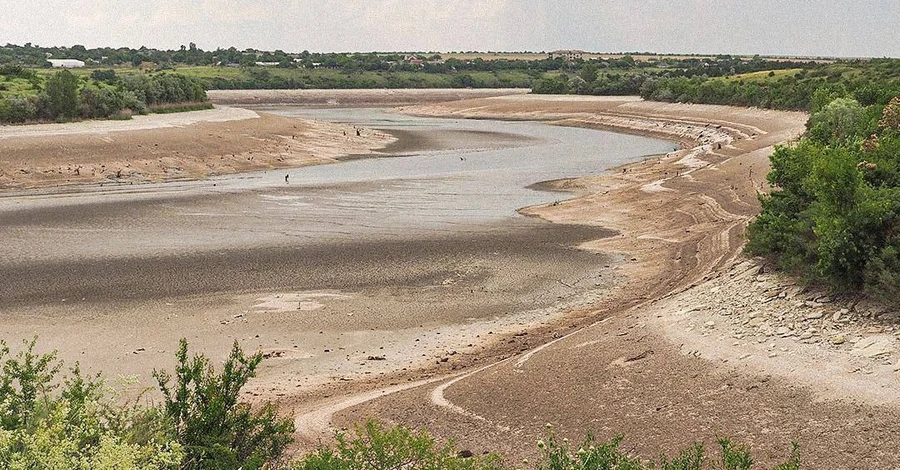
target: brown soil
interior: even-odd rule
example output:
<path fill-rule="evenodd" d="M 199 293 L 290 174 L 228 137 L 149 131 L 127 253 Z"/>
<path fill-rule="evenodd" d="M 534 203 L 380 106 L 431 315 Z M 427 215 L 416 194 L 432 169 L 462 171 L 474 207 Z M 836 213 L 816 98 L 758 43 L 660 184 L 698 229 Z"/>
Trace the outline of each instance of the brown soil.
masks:
<path fill-rule="evenodd" d="M 845 377 L 858 383 L 822 394 L 819 385 L 835 381 L 806 372 L 835 361 L 832 355 L 818 355 L 800 348 L 785 357 L 775 354 L 745 363 L 734 358 L 744 350 L 758 356 L 760 351 L 748 341 L 735 341 L 727 354 L 711 354 L 725 346 L 711 341 L 702 328 L 693 329 L 716 305 L 699 305 L 698 300 L 734 306 L 735 291 L 721 288 L 743 271 L 738 263 L 746 222 L 758 212 L 757 192 L 763 189 L 771 146 L 794 139 L 804 128 L 804 114 L 724 107 L 666 104 L 627 100 L 529 96 L 490 99 L 408 108 L 404 112 L 433 116 L 550 120 L 575 125 L 677 138 L 690 148 L 616 170 L 604 176 L 557 183 L 557 187 L 576 189 L 581 196 L 559 204 L 525 209 L 525 213 L 557 222 L 594 224 L 618 230 L 619 235 L 584 244 L 583 248 L 626 254 L 627 278 L 610 298 L 570 313 L 564 320 L 520 335 L 495 338 L 494 347 L 482 353 L 456 356 L 424 372 L 364 386 L 336 387 L 323 393 L 333 398 L 285 402 L 299 411 L 315 410 L 298 416 L 299 434 L 310 443 L 329 426 L 345 426 L 371 417 L 426 428 L 475 452 L 498 451 L 515 461 L 536 456 L 534 441 L 543 436 L 545 423 L 554 423 L 563 435 L 575 439 L 592 429 L 603 439 L 625 432 L 627 448 L 646 456 L 672 451 L 699 439 L 712 446 L 714 436 L 731 436 L 752 446 L 756 460 L 765 467 L 789 455 L 791 440 L 801 443 L 805 468 L 895 468 L 900 462 L 894 450 L 900 439 L 894 424 L 900 415 L 894 405 L 843 392 L 863 388 L 869 380 L 873 387 L 900 389 L 896 378 Z M 709 295 L 712 280 L 730 297 Z"/>
<path fill-rule="evenodd" d="M 104 121 L 26 126 L 0 126 L 0 190 L 20 189 L 96 183 L 129 184 L 184 179 L 197 179 L 215 175 L 281 168 L 331 162 L 342 156 L 367 153 L 391 144 L 396 139 L 386 134 L 363 128 L 359 137 L 352 126 L 282 117 L 229 108 L 218 108 L 213 110 L 163 115 L 139 116 L 132 121 Z"/>

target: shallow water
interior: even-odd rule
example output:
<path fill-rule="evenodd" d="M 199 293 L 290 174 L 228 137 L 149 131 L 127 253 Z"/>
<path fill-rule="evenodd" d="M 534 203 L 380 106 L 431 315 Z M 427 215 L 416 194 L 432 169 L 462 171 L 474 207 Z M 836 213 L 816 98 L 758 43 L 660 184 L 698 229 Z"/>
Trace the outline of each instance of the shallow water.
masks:
<path fill-rule="evenodd" d="M 366 359 L 377 343 L 393 359 L 385 367 L 411 367 L 432 352 L 458 349 L 492 332 L 501 332 L 601 298 L 618 280 L 617 257 L 570 248 L 611 234 L 603 228 L 554 224 L 516 213 L 523 206 L 565 198 L 569 195 L 526 189 L 538 181 L 598 173 L 608 167 L 671 149 L 669 142 L 535 123 L 423 119 L 383 114 L 376 110 L 287 110 L 281 112 L 366 124 L 404 135 L 392 151 L 412 154 L 295 169 L 225 176 L 210 180 L 127 186 L 88 186 L 0 195 L 0 233 L 5 249 L 0 257 L 0 334 L 11 343 L 38 335 L 69 363 L 79 360 L 86 370 L 129 375 L 171 367 L 171 347 L 187 336 L 195 350 L 223 359 L 236 339 L 246 348 L 284 351 L 289 344 L 292 356 L 271 363 L 270 376 L 326 378 L 372 372 Z M 330 294 L 319 310 L 262 311 L 256 307 L 264 299 L 283 299 Z M 428 341 L 417 342 L 426 331 L 434 333 Z M 417 151 L 433 147 L 459 150 Z"/>
<path fill-rule="evenodd" d="M 121 187 L 89 187 L 78 193 L 43 194 L 35 193 L 0 198 L 0 233 L 8 250 L 0 265 L 64 260 L 156 256 L 205 251 L 371 239 L 392 240 L 452 232 L 478 232 L 519 217 L 517 208 L 553 201 L 568 195 L 527 189 L 533 183 L 560 178 L 595 174 L 645 155 L 664 153 L 673 147 L 666 141 L 583 129 L 552 126 L 541 123 L 421 118 L 390 114 L 377 109 L 326 109 L 278 108 L 279 114 L 345 122 L 421 136 L 443 136 L 443 146 L 453 146 L 454 141 L 467 149 L 424 152 L 388 158 L 361 159 L 326 165 L 218 177 L 210 180 Z M 491 135 L 498 135 L 502 148 L 477 149 L 479 143 L 492 148 Z"/>

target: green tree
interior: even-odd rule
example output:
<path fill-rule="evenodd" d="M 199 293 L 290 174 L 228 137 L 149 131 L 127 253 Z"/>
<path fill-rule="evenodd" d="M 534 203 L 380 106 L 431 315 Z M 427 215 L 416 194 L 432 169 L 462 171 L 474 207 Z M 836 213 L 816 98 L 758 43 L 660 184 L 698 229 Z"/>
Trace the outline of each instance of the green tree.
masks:
<path fill-rule="evenodd" d="M 593 63 L 585 63 L 582 67 L 579 73 L 580 78 L 584 80 L 588 85 L 592 84 L 597 79 L 598 73 L 598 66 Z"/>
<path fill-rule="evenodd" d="M 856 134 L 862 121 L 865 111 L 863 107 L 856 100 L 849 98 L 836 98 L 810 117 L 808 124 L 810 135 L 816 141 L 823 143 L 833 140 L 841 141 Z"/>
<path fill-rule="evenodd" d="M 47 80 L 46 87 L 46 91 L 50 98 L 50 105 L 52 114 L 54 119 L 71 119 L 75 117 L 78 111 L 78 85 L 79 81 L 77 77 L 67 70 L 58 72 Z"/>
<path fill-rule="evenodd" d="M 176 433 L 187 454 L 182 465 L 182 469 L 237 470 L 261 469 L 267 462 L 279 459 L 287 446 L 292 442 L 293 422 L 289 419 L 278 419 L 272 404 L 267 404 L 254 411 L 249 404 L 238 401 L 240 390 L 254 375 L 263 358 L 261 352 L 247 357 L 236 342 L 220 373 L 216 373 L 206 357 L 199 355 L 189 358 L 186 340 L 182 339 L 176 355 L 177 361 L 174 378 L 165 372 L 153 371 L 164 397 L 165 412 L 174 424 Z"/>

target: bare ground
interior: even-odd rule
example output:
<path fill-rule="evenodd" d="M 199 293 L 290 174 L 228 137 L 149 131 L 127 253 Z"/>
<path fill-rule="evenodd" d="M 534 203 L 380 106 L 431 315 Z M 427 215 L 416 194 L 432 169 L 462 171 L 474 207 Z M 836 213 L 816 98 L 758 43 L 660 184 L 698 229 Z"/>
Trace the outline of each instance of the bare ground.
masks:
<path fill-rule="evenodd" d="M 577 192 L 579 197 L 559 204 L 522 210 L 554 222 L 594 224 L 617 230 L 620 235 L 584 244 L 583 248 L 625 254 L 627 279 L 611 297 L 574 311 L 556 324 L 497 339 L 484 353 L 454 357 L 431 370 L 364 387 L 368 395 L 352 394 L 353 386 L 326 392 L 326 409 L 311 399 L 284 402 L 297 410 L 319 410 L 298 415 L 299 435 L 309 443 L 326 435 L 328 426 L 344 426 L 371 417 L 426 428 L 475 452 L 500 451 L 514 461 L 537 454 L 533 446 L 549 421 L 573 439 L 592 429 L 603 439 L 625 432 L 628 449 L 647 456 L 685 446 L 697 438 L 711 445 L 713 436 L 731 436 L 749 444 L 764 467 L 788 456 L 791 440 L 801 443 L 805 468 L 896 468 L 900 460 L 893 450 L 898 443 L 896 398 L 900 389 L 894 366 L 891 313 L 858 307 L 859 316 L 881 320 L 867 336 L 850 333 L 853 343 L 830 339 L 841 334 L 834 324 L 854 311 L 820 294 L 791 290 L 790 280 L 776 282 L 756 264 L 740 260 L 745 224 L 758 212 L 757 192 L 763 189 L 772 146 L 795 138 L 803 130 L 804 114 L 724 107 L 652 103 L 633 100 L 525 96 L 488 99 L 408 108 L 404 112 L 433 116 L 532 119 L 673 138 L 690 145 L 661 159 L 630 165 L 601 177 L 551 183 Z M 773 291 L 782 302 L 766 308 Z"/>
<path fill-rule="evenodd" d="M 201 179 L 209 176 L 333 162 L 339 157 L 368 153 L 387 146 L 397 140 L 386 134 L 362 128 L 360 137 L 352 126 L 316 121 L 287 118 L 237 108 L 219 107 L 212 110 L 136 117 L 129 121 L 101 121 L 23 126 L 0 126 L 0 190 L 42 188 L 94 183 L 127 184 L 185 179 Z"/>

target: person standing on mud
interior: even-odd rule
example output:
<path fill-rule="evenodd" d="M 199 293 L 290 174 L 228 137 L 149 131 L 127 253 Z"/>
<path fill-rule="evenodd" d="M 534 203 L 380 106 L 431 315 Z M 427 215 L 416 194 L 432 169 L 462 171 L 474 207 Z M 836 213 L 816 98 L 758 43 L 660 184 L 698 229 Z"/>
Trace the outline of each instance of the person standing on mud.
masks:
<path fill-rule="evenodd" d="M 289 185 L 289 174 L 286 174 L 284 180 L 285 178 L 285 183 L 288 183 Z"/>

